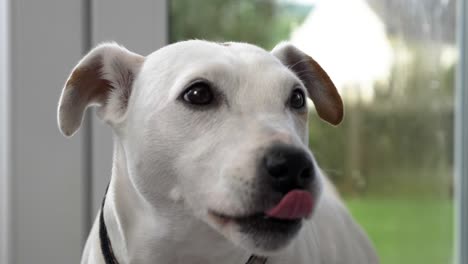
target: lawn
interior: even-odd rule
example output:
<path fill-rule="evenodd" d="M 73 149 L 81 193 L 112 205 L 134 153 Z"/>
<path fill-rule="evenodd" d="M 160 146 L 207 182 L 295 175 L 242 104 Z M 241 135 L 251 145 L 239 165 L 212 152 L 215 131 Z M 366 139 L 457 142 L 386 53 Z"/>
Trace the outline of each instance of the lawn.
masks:
<path fill-rule="evenodd" d="M 448 199 L 444 200 L 429 200 L 407 199 L 403 200 L 391 199 L 385 199 L 355 198 L 353 199 L 347 199 L 346 203 L 354 216 L 368 233 L 376 247 L 382 264 L 451 264 L 453 252 L 453 201 Z"/>

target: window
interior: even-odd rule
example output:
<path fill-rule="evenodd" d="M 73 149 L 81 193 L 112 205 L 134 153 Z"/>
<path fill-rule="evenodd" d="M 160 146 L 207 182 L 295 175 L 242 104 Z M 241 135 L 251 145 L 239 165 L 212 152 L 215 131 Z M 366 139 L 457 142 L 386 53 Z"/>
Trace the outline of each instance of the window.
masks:
<path fill-rule="evenodd" d="M 432 264 L 453 263 L 453 197 L 454 193 L 453 174 L 454 82 L 457 57 L 455 38 L 455 0 L 397 0 L 393 1 L 375 0 L 259 0 L 255 1 L 239 0 L 218 1 L 208 0 L 202 3 L 188 0 L 173 0 L 170 9 L 170 38 L 172 42 L 191 38 L 244 41 L 269 49 L 282 40 L 288 40 L 315 58 L 331 76 L 345 100 L 346 114 L 345 120 L 339 128 L 330 127 L 312 114 L 310 122 L 310 146 L 322 167 L 337 186 L 355 218 L 366 230 L 373 241 L 383 264 Z"/>

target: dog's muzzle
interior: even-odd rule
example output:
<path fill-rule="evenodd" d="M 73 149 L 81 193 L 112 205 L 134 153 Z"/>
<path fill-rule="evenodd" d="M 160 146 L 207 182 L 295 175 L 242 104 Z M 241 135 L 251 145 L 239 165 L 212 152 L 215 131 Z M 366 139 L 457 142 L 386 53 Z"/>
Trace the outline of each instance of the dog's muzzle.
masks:
<path fill-rule="evenodd" d="M 311 217 L 318 195 L 318 185 L 311 155 L 301 148 L 284 144 L 275 144 L 263 151 L 257 162 L 256 181 L 256 194 L 252 201 L 252 213 L 244 215 L 230 215 L 210 210 L 210 214 L 216 218 L 221 224 L 232 223 L 238 225 L 239 231 L 253 238 L 258 247 L 266 251 L 276 250 L 284 246 L 301 228 L 303 219 Z"/>

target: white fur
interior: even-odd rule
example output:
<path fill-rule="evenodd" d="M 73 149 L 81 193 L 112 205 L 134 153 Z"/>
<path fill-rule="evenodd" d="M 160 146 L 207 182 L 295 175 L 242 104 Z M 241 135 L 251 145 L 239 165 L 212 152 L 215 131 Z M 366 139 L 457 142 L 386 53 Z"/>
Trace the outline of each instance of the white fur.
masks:
<path fill-rule="evenodd" d="M 227 46 L 203 41 L 188 41 L 170 45 L 155 52 L 144 59 L 116 45 L 101 45 L 85 57 L 74 70 L 86 67 L 87 58 L 99 54 L 103 59 L 102 77 L 110 81 L 113 89 L 107 104 L 102 104 L 103 117 L 114 129 L 114 154 L 112 175 L 104 210 L 104 216 L 114 252 L 120 263 L 204 263 L 244 264 L 252 253 L 269 255 L 268 264 L 284 263 L 345 264 L 376 264 L 378 260 L 368 238 L 353 220 L 329 182 L 317 166 L 318 178 L 322 185 L 322 194 L 312 218 L 305 221 L 298 235 L 280 249 L 271 251 L 256 247 L 254 239 L 238 230 L 235 224 L 219 225 L 207 212 L 212 209 L 232 215 L 248 214 L 259 186 L 255 185 L 255 155 L 274 142 L 280 141 L 301 148 L 312 156 L 308 148 L 307 118 L 284 108 L 284 103 L 294 85 L 303 86 L 297 76 L 281 63 L 280 55 L 270 53 L 249 44 L 231 43 Z M 198 111 L 186 107 L 177 99 L 188 83 L 195 78 L 202 78 L 213 82 L 224 94 L 226 101 L 214 110 Z M 64 87 L 59 109 L 76 110 L 73 114 L 59 110 L 59 123 L 64 134 L 71 135 L 80 125 L 69 121 L 69 116 L 82 114 L 74 108 L 95 103 L 91 97 L 89 102 L 75 101 L 64 96 L 73 87 Z M 104 263 L 99 240 L 99 224 L 96 220 L 83 252 L 82 264 Z M 119 87 L 117 79 L 126 71 L 116 72 L 109 66 L 115 60 L 135 75 L 128 104 L 123 106 L 120 94 L 129 87 Z"/>

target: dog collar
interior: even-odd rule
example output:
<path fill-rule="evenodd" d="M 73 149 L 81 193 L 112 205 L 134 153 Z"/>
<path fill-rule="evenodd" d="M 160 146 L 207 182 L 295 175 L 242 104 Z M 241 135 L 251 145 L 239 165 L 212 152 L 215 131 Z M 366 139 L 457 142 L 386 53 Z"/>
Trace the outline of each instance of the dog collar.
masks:
<path fill-rule="evenodd" d="M 99 219 L 99 229 L 100 245 L 102 254 L 106 264 L 119 264 L 119 263 L 115 256 L 110 239 L 108 235 L 107 229 L 104 218 L 104 206 L 109 185 L 108 185 L 105 192 L 101 206 L 100 214 Z"/>
<path fill-rule="evenodd" d="M 265 257 L 258 256 L 254 255 L 251 255 L 247 261 L 246 264 L 265 264 L 267 262 L 267 258 Z"/>
<path fill-rule="evenodd" d="M 119 264 L 119 263 L 115 256 L 110 239 L 108 235 L 107 229 L 104 218 L 104 206 L 106 198 L 107 192 L 109 187 L 108 185 L 101 205 L 101 209 L 99 219 L 99 227 L 100 245 L 104 260 L 106 264 Z M 267 262 L 267 258 L 254 255 L 251 255 L 245 264 L 264 264 Z"/>

